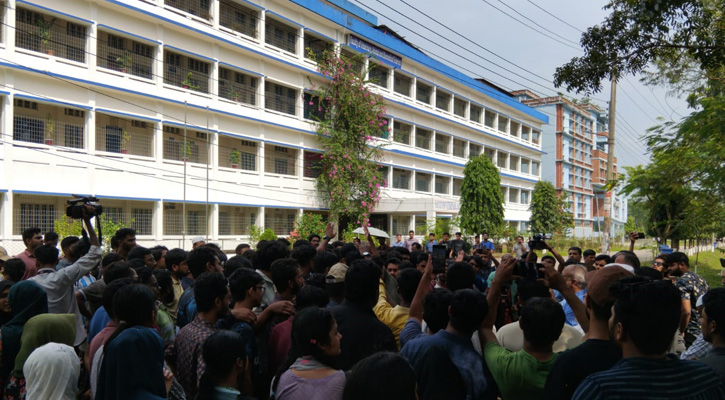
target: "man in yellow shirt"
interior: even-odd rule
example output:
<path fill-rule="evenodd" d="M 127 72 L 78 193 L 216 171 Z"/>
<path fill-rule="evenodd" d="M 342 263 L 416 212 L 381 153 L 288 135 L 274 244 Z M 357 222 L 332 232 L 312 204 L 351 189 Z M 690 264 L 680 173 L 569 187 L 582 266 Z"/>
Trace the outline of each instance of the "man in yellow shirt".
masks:
<path fill-rule="evenodd" d="M 380 280 L 379 298 L 377 303 L 374 308 L 374 312 L 379 320 L 388 326 L 395 337 L 399 349 L 400 347 L 399 336 L 409 317 L 409 308 L 414 296 L 422 276 L 421 272 L 414 268 L 406 268 L 398 272 L 397 280 L 398 286 L 398 292 L 400 296 L 400 304 L 395 305 L 388 301 L 384 283 Z"/>

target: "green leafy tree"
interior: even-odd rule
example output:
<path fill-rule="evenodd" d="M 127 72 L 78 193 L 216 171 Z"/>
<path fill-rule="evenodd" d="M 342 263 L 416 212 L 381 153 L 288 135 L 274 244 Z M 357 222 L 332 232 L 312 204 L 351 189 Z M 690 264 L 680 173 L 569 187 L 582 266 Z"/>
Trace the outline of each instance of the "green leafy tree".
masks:
<path fill-rule="evenodd" d="M 266 228 L 261 234 L 259 240 L 262 241 L 272 241 L 277 240 L 277 236 L 273 231 L 272 229 L 268 228 Z"/>
<path fill-rule="evenodd" d="M 530 229 L 532 233 L 552 233 L 557 232 L 565 234 L 567 230 L 573 228 L 573 216 L 569 209 L 569 204 L 564 194 L 557 196 L 556 190 L 552 183 L 545 181 L 538 181 L 532 193 L 532 198 L 529 210 L 531 211 L 530 224 Z"/>
<path fill-rule="evenodd" d="M 498 170 L 485 155 L 480 155 L 469 160 L 466 164 L 463 172 L 464 176 L 461 189 L 461 205 L 459 215 L 461 228 L 469 234 L 486 232 L 493 236 L 501 233 L 504 226 L 504 211 L 500 177 Z"/>
<path fill-rule="evenodd" d="M 318 61 L 318 71 L 325 77 L 323 87 L 315 89 L 313 99 L 308 106 L 317 107 L 317 127 L 318 139 L 324 152 L 320 162 L 320 172 L 316 181 L 318 192 L 330 211 L 331 219 L 335 220 L 341 217 L 347 217 L 359 224 L 366 223 L 379 200 L 381 190 L 387 184 L 380 170 L 378 163 L 382 158 L 382 150 L 376 138 L 388 131 L 384 101 L 382 97 L 373 93 L 365 86 L 364 75 L 352 65 L 357 61 L 337 56 L 333 51 L 324 51 Z"/>
<path fill-rule="evenodd" d="M 325 234 L 326 224 L 323 219 L 322 215 L 313 213 L 303 213 L 295 222 L 293 234 L 289 236 L 306 240 L 312 234 L 316 234 L 322 237 Z"/>
<path fill-rule="evenodd" d="M 103 239 L 101 245 L 105 254 L 111 251 L 110 241 L 112 236 L 115 234 L 118 229 L 129 226 L 134 223 L 133 218 L 127 222 L 129 223 L 117 222 L 102 215 L 100 216 Z M 59 236 L 60 240 L 68 236 L 81 236 L 81 221 L 78 219 L 74 219 L 70 218 L 63 214 L 60 218 L 54 220 L 54 230 Z M 93 220 L 95 227 L 95 217 Z"/>

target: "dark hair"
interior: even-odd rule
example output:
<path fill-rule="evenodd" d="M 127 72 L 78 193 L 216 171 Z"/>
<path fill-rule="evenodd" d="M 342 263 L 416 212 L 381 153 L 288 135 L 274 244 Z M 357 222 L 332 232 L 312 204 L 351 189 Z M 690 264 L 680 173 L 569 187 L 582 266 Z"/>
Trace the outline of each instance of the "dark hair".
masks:
<path fill-rule="evenodd" d="M 128 259 L 129 261 L 133 259 L 139 259 L 143 260 L 146 256 L 146 255 L 153 254 L 150 252 L 152 251 L 147 248 L 141 246 L 137 246 L 135 247 L 129 251 L 128 255 Z"/>
<path fill-rule="evenodd" d="M 426 295 L 423 305 L 423 318 L 431 332 L 435 333 L 442 329 L 445 329 L 449 321 L 448 310 L 453 296 L 452 292 L 446 289 L 435 289 Z"/>
<path fill-rule="evenodd" d="M 109 344 L 119 335 L 129 327 L 149 325 L 153 324 L 153 313 L 155 305 L 155 300 L 152 290 L 145 285 L 139 284 L 132 284 L 121 287 L 113 297 L 113 309 L 119 323 L 118 327 L 108 339 L 104 346 L 104 351 L 109 348 Z"/>
<path fill-rule="evenodd" d="M 564 266 L 577 265 L 581 264 L 580 263 L 580 262 L 575 260 L 575 259 L 570 258 L 565 261 Z"/>
<path fill-rule="evenodd" d="M 421 252 L 422 251 L 414 250 L 410 252 L 410 261 L 417 264 L 417 260 L 419 259 Z"/>
<path fill-rule="evenodd" d="M 54 246 L 44 244 L 34 249 L 34 255 L 37 261 L 42 265 L 51 265 L 55 266 L 58 262 L 59 250 Z"/>
<path fill-rule="evenodd" d="M 223 299 L 226 295 L 228 290 L 226 278 L 221 273 L 215 272 L 205 272 L 195 279 L 194 288 L 194 297 L 196 301 L 198 312 L 207 312 L 212 310 L 215 305 L 215 300 L 219 298 Z"/>
<path fill-rule="evenodd" d="M 154 276 L 156 277 L 159 288 L 160 296 L 166 293 L 166 297 L 159 300 L 165 304 L 171 304 L 174 300 L 174 296 L 173 283 L 172 279 L 171 274 L 168 270 L 162 269 L 158 269 L 153 271 Z"/>
<path fill-rule="evenodd" d="M 274 382 L 273 391 L 276 391 L 281 374 L 288 370 L 293 363 L 299 358 L 305 356 L 310 356 L 320 362 L 333 368 L 336 363 L 335 357 L 326 356 L 319 345 L 330 345 L 330 332 L 335 324 L 335 320 L 331 312 L 325 308 L 309 307 L 295 314 L 292 322 L 291 339 L 291 346 L 288 357 L 277 373 Z"/>
<path fill-rule="evenodd" d="M 245 350 L 247 345 L 244 339 L 239 333 L 229 330 L 219 330 L 205 339 L 202 345 L 202 356 L 206 367 L 202 376 L 200 377 L 198 390 L 197 399 L 211 399 L 215 398 L 215 388 L 217 380 L 227 377 L 233 370 L 238 359 L 248 362 Z"/>
<path fill-rule="evenodd" d="M 28 240 L 31 239 L 37 234 L 41 233 L 41 229 L 36 227 L 26 228 L 22 233 L 22 239 L 24 243 Z"/>
<path fill-rule="evenodd" d="M 302 246 L 311 246 L 311 242 L 305 239 L 299 239 L 294 242 L 292 246 L 294 252 L 295 247 L 296 248 Z"/>
<path fill-rule="evenodd" d="M 386 268 L 389 264 L 393 264 L 398 265 L 401 263 L 401 260 L 396 258 L 388 258 L 385 263 Z"/>
<path fill-rule="evenodd" d="M 704 310 L 707 317 L 707 322 L 714 321 L 716 322 L 716 332 L 721 338 L 725 336 L 725 287 L 712 289 L 705 294 L 703 300 Z"/>
<path fill-rule="evenodd" d="M 132 269 L 137 270 L 144 267 L 147 267 L 145 262 L 143 259 L 139 258 L 135 258 L 133 259 L 129 259 L 127 262 Z"/>
<path fill-rule="evenodd" d="M 217 257 L 215 250 L 209 247 L 204 246 L 200 246 L 188 253 L 187 262 L 190 272 L 194 279 L 196 279 L 202 274 L 207 271 L 206 267 L 208 263 L 214 264 Z"/>
<path fill-rule="evenodd" d="M 587 294 L 586 296 L 587 306 L 590 307 L 595 318 L 601 321 L 608 321 L 611 317 L 611 309 L 615 301 L 608 301 L 603 304 L 598 304 Z"/>
<path fill-rule="evenodd" d="M 397 251 L 401 256 L 401 260 L 403 255 L 406 255 L 410 256 L 411 252 L 405 247 L 396 247 L 395 251 Z"/>
<path fill-rule="evenodd" d="M 450 236 L 450 233 L 448 232 L 444 232 L 443 235 L 445 236 L 446 235 Z"/>
<path fill-rule="evenodd" d="M 402 248 L 399 247 L 397 247 L 393 249 L 388 251 L 387 253 L 387 257 L 388 259 L 393 258 L 397 258 L 402 260 L 402 253 L 397 250 Z"/>
<path fill-rule="evenodd" d="M 321 239 L 321 237 L 317 234 L 313 233 L 308 236 L 308 240 L 310 243 L 313 239 L 314 238 Z"/>
<path fill-rule="evenodd" d="M 358 249 L 354 249 L 342 254 L 343 254 L 343 258 L 345 258 L 345 264 L 349 266 L 350 265 L 355 262 L 355 261 L 364 259 L 364 258 L 360 253 Z"/>
<path fill-rule="evenodd" d="M 300 265 L 306 265 L 310 263 L 314 259 L 318 252 L 315 248 L 310 245 L 302 245 L 294 247 L 290 257 L 298 261 Z"/>
<path fill-rule="evenodd" d="M 397 281 L 400 294 L 400 297 L 406 301 L 407 303 L 411 303 L 418 287 L 420 281 L 422 277 L 422 273 L 416 269 L 410 268 L 398 272 L 397 277 Z"/>
<path fill-rule="evenodd" d="M 246 298 L 246 294 L 250 288 L 252 288 L 264 281 L 263 277 L 260 274 L 253 270 L 245 268 L 240 268 L 233 272 L 229 277 L 229 286 L 233 303 L 241 302 Z"/>
<path fill-rule="evenodd" d="M 104 256 L 101 262 L 101 266 L 104 268 L 115 262 L 123 261 L 124 260 L 122 256 L 120 254 L 116 253 L 109 253 L 105 256 Z"/>
<path fill-rule="evenodd" d="M 275 261 L 282 258 L 287 258 L 289 254 L 289 249 L 285 245 L 278 241 L 260 241 L 257 246 L 255 267 L 260 270 L 269 272 L 271 268 L 271 264 Z"/>
<path fill-rule="evenodd" d="M 573 246 L 569 248 L 568 251 L 574 250 L 575 251 L 580 255 L 582 255 L 582 249 L 579 247 Z"/>
<path fill-rule="evenodd" d="M 613 308 L 614 313 L 613 317 L 614 325 L 621 323 L 623 332 L 640 352 L 645 355 L 656 355 L 666 352 L 678 327 L 680 318 L 681 298 L 679 289 L 669 281 L 663 280 L 652 280 L 646 277 L 637 276 L 625 278 L 615 282 L 611 289 L 616 298 Z"/>
<path fill-rule="evenodd" d="M 323 252 L 317 252 L 314 258 L 314 271 L 319 274 L 323 274 L 336 263 L 340 260 L 335 253 L 328 251 Z"/>
<path fill-rule="evenodd" d="M 153 270 L 147 266 L 144 266 L 137 269 L 136 270 L 137 276 L 138 274 L 139 283 L 146 285 L 147 285 L 153 276 Z"/>
<path fill-rule="evenodd" d="M 52 230 L 47 232 L 43 235 L 44 237 L 44 241 L 49 241 L 58 240 L 59 238 L 58 234 Z"/>
<path fill-rule="evenodd" d="M 130 264 L 126 262 L 115 262 L 108 266 L 103 272 L 103 276 L 102 278 L 106 285 L 109 284 L 115 280 L 125 278 L 130 278 L 134 276 L 135 271 L 132 269 Z"/>
<path fill-rule="evenodd" d="M 379 281 L 381 277 L 381 270 L 373 261 L 361 259 L 352 263 L 346 273 L 344 284 L 345 292 L 345 299 L 354 303 L 358 303 L 369 304 L 371 308 L 377 300 L 378 294 Z"/>
<path fill-rule="evenodd" d="M 474 332 L 485 318 L 488 312 L 488 304 L 485 296 L 480 292 L 470 289 L 462 289 L 453 293 L 450 306 L 449 321 L 451 326 L 460 332 L 469 336 Z"/>
<path fill-rule="evenodd" d="M 251 249 L 251 246 L 249 244 L 243 243 L 238 245 L 237 245 L 235 249 L 235 253 L 240 251 L 245 248 L 250 249 Z"/>
<path fill-rule="evenodd" d="M 232 273 L 238 269 L 242 268 L 246 268 L 250 270 L 254 270 L 251 263 L 246 257 L 236 255 L 228 259 L 224 265 L 224 275 L 228 278 Z"/>
<path fill-rule="evenodd" d="M 416 265 L 409 261 L 402 261 L 398 264 L 399 270 L 410 269 L 415 269 L 416 267 Z"/>
<path fill-rule="evenodd" d="M 635 271 L 635 275 L 638 276 L 642 276 L 647 277 L 653 280 L 663 279 L 663 275 L 662 272 L 650 267 L 642 267 L 636 270 Z"/>
<path fill-rule="evenodd" d="M 366 400 L 370 399 L 381 400 L 416 400 L 416 378 L 414 370 L 406 359 L 396 354 L 388 352 L 380 352 L 372 355 L 356 363 L 348 373 L 342 398 L 344 400 Z"/>
<path fill-rule="evenodd" d="M 325 290 L 315 286 L 310 285 L 306 285 L 301 288 L 297 294 L 295 302 L 296 311 L 298 312 L 309 307 L 317 307 L 322 308 L 326 307 L 329 302 L 329 297 Z"/>
<path fill-rule="evenodd" d="M 158 262 L 162 257 L 163 256 L 163 252 L 166 251 L 168 252 L 168 248 L 166 246 L 160 245 L 156 245 L 158 246 L 155 246 L 150 249 L 151 253 L 156 261 Z"/>
<path fill-rule="evenodd" d="M 668 260 L 670 264 L 677 264 L 681 263 L 686 265 L 685 266 L 689 268 L 690 267 L 689 263 L 689 259 L 687 255 L 685 253 L 681 252 L 674 252 L 669 255 L 669 260 Z"/>
<path fill-rule="evenodd" d="M 595 261 L 597 261 L 604 260 L 606 264 L 608 264 L 612 263 L 612 257 L 606 254 L 601 254 L 595 257 Z"/>
<path fill-rule="evenodd" d="M 532 251 L 530 252 L 526 252 L 522 253 L 521 259 L 526 260 L 532 259 L 531 260 L 531 262 L 537 263 L 538 257 L 536 253 Z"/>
<path fill-rule="evenodd" d="M 612 261 L 616 263 L 616 259 L 620 256 L 624 257 L 626 262 L 625 263 L 633 267 L 635 270 L 640 268 L 641 264 L 639 259 L 634 252 L 627 251 L 623 250 L 618 252 L 612 257 Z"/>
<path fill-rule="evenodd" d="M 24 261 L 18 258 L 11 258 L 4 262 L 3 268 L 3 272 L 11 281 L 15 282 L 19 282 L 22 278 L 25 272 L 26 268 Z"/>
<path fill-rule="evenodd" d="M 420 243 L 415 242 L 410 246 L 415 250 L 413 251 L 418 251 L 422 250 L 422 247 Z"/>
<path fill-rule="evenodd" d="M 297 275 L 300 265 L 296 260 L 288 258 L 280 259 L 274 261 L 271 266 L 271 278 L 278 293 L 284 292 L 288 290 L 289 282 L 292 281 L 294 287 L 294 281 Z"/>
<path fill-rule="evenodd" d="M 121 278 L 123 279 L 118 279 L 106 285 L 102 293 L 102 297 L 101 301 L 104 308 L 109 317 L 116 320 L 116 314 L 114 308 L 114 296 L 122 287 L 133 284 L 135 282 L 129 278 Z"/>
<path fill-rule="evenodd" d="M 74 244 L 81 240 L 76 236 L 66 236 L 61 240 L 60 244 L 61 248 L 64 252 L 68 249 Z M 111 254 L 116 254 L 114 253 L 108 253 Z"/>
<path fill-rule="evenodd" d="M 531 298 L 538 297 L 550 297 L 550 293 L 549 290 L 544 283 L 531 278 L 523 278 L 517 281 L 517 294 L 519 298 L 521 304 L 523 304 Z"/>
<path fill-rule="evenodd" d="M 462 289 L 469 289 L 473 288 L 475 281 L 475 270 L 470 264 L 463 262 L 456 262 L 450 266 L 446 274 L 446 287 L 453 292 Z"/>
<path fill-rule="evenodd" d="M 207 243 L 200 247 L 206 247 L 212 249 L 217 257 L 220 261 L 221 263 L 225 263 L 226 262 L 228 258 L 227 256 L 216 243 Z"/>
<path fill-rule="evenodd" d="M 524 303 L 524 305 L 521 309 L 519 323 L 526 340 L 537 347 L 550 346 L 560 337 L 566 318 L 564 311 L 561 305 L 554 300 L 548 297 L 533 297 Z"/>
<path fill-rule="evenodd" d="M 119 240 L 115 235 L 113 236 L 112 236 L 110 240 L 111 244 L 111 249 L 114 250 L 118 249 L 119 244 Z"/>
<path fill-rule="evenodd" d="M 550 255 L 546 254 L 548 255 L 543 255 L 540 260 L 542 263 L 545 259 L 549 259 L 553 261 L 554 262 L 556 262 L 556 258 L 551 255 Z"/>
<path fill-rule="evenodd" d="M 185 261 L 187 261 L 188 256 L 188 252 L 180 248 L 175 248 L 168 251 L 165 257 L 165 263 L 166 267 L 169 271 L 173 272 L 173 265 L 179 265 Z"/>
<path fill-rule="evenodd" d="M 481 269 L 485 267 L 485 265 L 481 257 L 477 256 L 478 255 L 469 256 L 471 257 L 466 261 L 470 263 L 472 260 L 475 265 L 474 268 L 474 271 L 476 268 Z"/>
<path fill-rule="evenodd" d="M 275 240 L 280 243 L 289 250 L 290 245 L 291 245 L 290 241 L 286 238 L 282 237 L 279 237 Z"/>
<path fill-rule="evenodd" d="M 586 249 L 588 250 L 583 250 L 585 251 L 581 254 L 585 257 L 592 256 L 596 256 L 596 252 L 595 251 L 591 249 Z"/>
<path fill-rule="evenodd" d="M 124 239 L 128 236 L 133 236 L 137 235 L 135 230 L 131 228 L 125 227 L 126 228 L 121 228 L 117 230 L 114 236 L 118 242 Z"/>

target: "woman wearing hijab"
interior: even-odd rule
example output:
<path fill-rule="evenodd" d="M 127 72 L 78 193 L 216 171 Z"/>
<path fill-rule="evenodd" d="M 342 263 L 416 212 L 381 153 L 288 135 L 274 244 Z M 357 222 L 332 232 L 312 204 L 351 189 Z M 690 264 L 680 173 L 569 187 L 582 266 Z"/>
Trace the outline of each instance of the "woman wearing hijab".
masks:
<path fill-rule="evenodd" d="M 12 318 L 12 314 L 8 298 L 10 289 L 14 282 L 9 280 L 0 281 L 0 327 L 4 325 Z"/>
<path fill-rule="evenodd" d="M 119 321 L 119 326 L 103 347 L 97 351 L 95 358 L 102 357 L 94 400 L 125 400 L 129 399 L 148 400 L 166 399 L 173 379 L 169 371 L 164 369 L 164 348 L 162 339 L 152 327 L 155 319 L 154 313 L 155 299 L 151 289 L 144 285 L 135 284 L 122 287 L 114 296 L 114 310 Z"/>
<path fill-rule="evenodd" d="M 21 339 L 21 347 L 15 360 L 14 367 L 5 390 L 5 399 L 10 400 L 25 399 L 26 393 L 26 381 L 23 370 L 26 361 L 32 352 L 39 347 L 51 342 L 64 344 L 69 346 L 73 346 L 75 339 L 76 331 L 74 314 L 42 314 L 34 317 L 27 321 L 24 327 Z M 32 396 L 30 399 L 35 400 Z"/>
<path fill-rule="evenodd" d="M 33 317 L 40 314 L 47 313 L 47 296 L 45 291 L 39 286 L 33 282 L 29 281 L 22 281 L 12 285 L 9 291 L 8 300 L 13 316 L 0 330 L 0 390 L 4 389 L 11 373 L 15 365 L 15 359 L 20 351 L 23 328 L 27 321 Z"/>
<path fill-rule="evenodd" d="M 58 343 L 48 343 L 34 350 L 27 359 L 23 368 L 23 372 L 26 379 L 26 398 L 36 400 L 76 400 L 77 384 L 80 374 L 80 361 L 73 348 L 67 345 Z"/>

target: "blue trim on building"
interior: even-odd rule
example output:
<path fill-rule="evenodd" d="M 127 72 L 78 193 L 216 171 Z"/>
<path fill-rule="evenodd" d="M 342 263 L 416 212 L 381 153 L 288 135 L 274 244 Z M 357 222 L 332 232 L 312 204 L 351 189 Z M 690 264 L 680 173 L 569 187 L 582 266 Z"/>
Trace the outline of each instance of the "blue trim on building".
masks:
<path fill-rule="evenodd" d="M 378 21 L 377 16 L 368 12 L 346 0 L 327 0 L 331 3 L 340 8 L 361 19 L 375 26 L 378 25 Z"/>
<path fill-rule="evenodd" d="M 305 32 L 306 31 L 309 31 L 318 36 L 322 36 L 321 37 L 333 42 L 333 43 L 337 43 L 338 42 L 337 40 L 330 37 L 317 31 L 310 28 L 304 27 Z"/>
<path fill-rule="evenodd" d="M 132 197 L 114 196 L 96 195 L 94 196 L 99 197 L 99 200 L 110 199 L 118 200 L 139 201 L 161 201 L 161 199 L 159 198 L 144 198 Z"/>
<path fill-rule="evenodd" d="M 43 6 L 23 0 L 16 0 L 16 4 L 24 4 L 48 12 L 70 18 L 77 21 L 82 21 L 90 25 L 93 25 L 93 21 L 89 20 L 73 15 L 58 11 L 54 9 Z M 9 7 L 6 4 L 5 7 Z"/>
<path fill-rule="evenodd" d="M 23 190 L 22 190 L 12 190 L 13 194 L 21 194 L 38 195 L 59 196 L 68 197 L 72 197 L 71 193 L 46 192 L 37 191 Z M 86 194 L 74 193 L 81 196 L 87 196 L 90 194 Z"/>
<path fill-rule="evenodd" d="M 264 12 L 273 16 L 296 26 L 299 28 L 304 28 L 304 26 L 303 25 L 284 16 L 278 13 L 268 10 Z"/>
<path fill-rule="evenodd" d="M 319 0 L 290 0 L 291 2 L 299 5 L 341 26 L 393 51 L 403 57 L 408 58 L 445 75 L 458 82 L 478 91 L 491 98 L 543 122 L 548 123 L 548 116 L 515 100 L 436 60 L 411 47 L 403 42 L 376 29 L 350 16 Z"/>
<path fill-rule="evenodd" d="M 98 24 L 98 27 L 101 28 L 111 30 L 122 34 L 128 36 L 130 36 L 134 38 L 148 42 L 156 43 L 156 44 L 161 46 L 162 42 L 154 39 L 148 38 L 138 35 L 119 29 L 103 24 Z"/>
<path fill-rule="evenodd" d="M 0 94 L 6 95 L 9 96 L 11 95 L 11 92 L 7 91 L 4 91 L 0 90 Z"/>
<path fill-rule="evenodd" d="M 129 117 L 133 119 L 149 121 L 157 122 L 161 122 L 161 119 L 145 116 L 117 111 L 109 109 L 100 108 L 96 108 L 95 111 L 98 112 L 111 114 Z"/>
<path fill-rule="evenodd" d="M 257 4 L 247 0 L 237 0 L 249 6 L 257 9 L 258 11 L 262 11 L 266 10 L 265 8 L 260 5 Z"/>
<path fill-rule="evenodd" d="M 170 45 L 166 44 L 162 47 L 167 48 L 198 58 L 200 58 L 213 63 L 217 62 L 219 60 L 205 56 L 183 49 Z"/>
<path fill-rule="evenodd" d="M 252 71 L 235 65 L 220 61 L 218 61 L 219 65 L 227 67 L 241 71 L 260 77 L 266 77 L 265 75 L 258 72 Z"/>
<path fill-rule="evenodd" d="M 14 98 L 21 98 L 41 102 L 46 103 L 59 104 L 87 110 L 92 110 L 92 107 L 86 105 L 82 105 L 74 103 L 50 99 L 23 94 L 19 93 L 15 93 Z"/>

